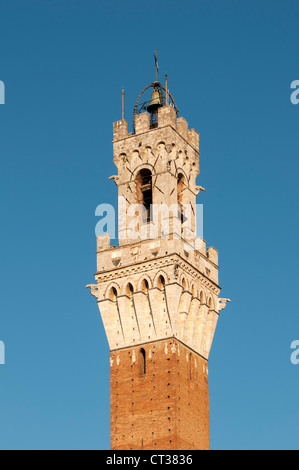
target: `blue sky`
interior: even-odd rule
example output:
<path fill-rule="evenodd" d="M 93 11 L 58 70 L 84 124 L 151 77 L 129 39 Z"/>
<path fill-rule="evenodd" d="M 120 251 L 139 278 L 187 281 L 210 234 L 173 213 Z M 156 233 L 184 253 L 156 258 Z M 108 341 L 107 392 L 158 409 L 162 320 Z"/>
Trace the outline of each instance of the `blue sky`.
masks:
<path fill-rule="evenodd" d="M 198 183 L 207 189 L 197 200 L 204 205 L 204 239 L 219 250 L 221 294 L 233 300 L 220 317 L 209 361 L 211 444 L 212 449 L 299 449 L 298 408 L 299 367 L 290 363 L 290 343 L 299 338 L 298 291 L 298 139 L 299 107 L 290 102 L 292 80 L 298 80 L 299 4 L 297 0 L 215 0 L 150 2 L 146 1 L 52 0 L 2 0 L 0 6 L 0 80 L 5 83 L 6 104 L 0 106 L 0 182 L 1 200 L 0 339 L 6 346 L 6 365 L 0 365 L 0 449 L 109 449 L 109 361 L 108 346 L 96 303 L 85 288 L 96 270 L 95 246 L 95 208 L 102 202 L 116 204 L 116 186 L 107 178 L 116 172 L 112 160 L 112 122 L 121 119 L 121 88 L 126 91 L 126 116 L 131 127 L 134 105 L 140 90 L 155 79 L 153 51 L 157 47 L 161 81 L 168 72 L 168 84 L 182 116 L 201 134 L 201 172 Z"/>

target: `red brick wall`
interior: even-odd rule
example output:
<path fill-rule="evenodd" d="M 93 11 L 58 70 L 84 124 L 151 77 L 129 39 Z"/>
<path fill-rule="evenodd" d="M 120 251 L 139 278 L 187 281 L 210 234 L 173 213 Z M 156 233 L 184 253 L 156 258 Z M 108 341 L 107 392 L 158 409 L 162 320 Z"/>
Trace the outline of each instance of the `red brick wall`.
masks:
<path fill-rule="evenodd" d="M 137 450 L 176 450 L 209 449 L 209 410 L 207 361 L 174 338 L 142 345 L 146 359 L 145 365 L 146 369 L 144 374 L 142 355 L 138 346 L 111 352 L 111 449 L 116 450 L 132 449 Z"/>

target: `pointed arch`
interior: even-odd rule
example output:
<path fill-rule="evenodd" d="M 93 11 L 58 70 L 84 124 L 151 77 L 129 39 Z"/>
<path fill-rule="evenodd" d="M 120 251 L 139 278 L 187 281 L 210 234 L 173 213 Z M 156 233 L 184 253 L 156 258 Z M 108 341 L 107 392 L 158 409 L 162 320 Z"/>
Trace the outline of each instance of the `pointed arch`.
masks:
<path fill-rule="evenodd" d="M 190 291 L 192 295 L 192 298 L 197 298 L 198 296 L 198 292 L 196 286 L 194 282 L 191 283 Z"/>
<path fill-rule="evenodd" d="M 167 274 L 163 271 L 159 271 L 156 275 L 153 282 L 153 286 L 156 287 L 161 288 L 166 286 L 164 285 L 168 283 L 168 278 Z"/>
<path fill-rule="evenodd" d="M 118 296 L 120 292 L 120 288 L 118 284 L 114 282 L 112 283 L 110 283 L 106 289 L 104 296 L 104 299 L 113 300 L 111 301 L 116 301 Z"/>
<path fill-rule="evenodd" d="M 183 181 L 187 188 L 188 186 L 189 188 L 189 181 L 188 176 L 184 169 L 180 167 L 176 169 L 176 175 L 177 181 L 179 178 L 183 180 Z"/>
<path fill-rule="evenodd" d="M 152 282 L 149 276 L 147 275 L 143 275 L 140 279 L 138 283 L 138 285 L 137 290 L 146 293 L 152 286 Z"/>
<path fill-rule="evenodd" d="M 189 291 L 189 281 L 186 275 L 184 274 L 186 273 L 183 273 L 180 278 L 180 283 L 183 289 L 183 292 L 188 291 Z"/>
<path fill-rule="evenodd" d="M 152 176 L 155 176 L 155 171 L 153 165 L 149 163 L 144 163 L 146 162 L 142 163 L 134 169 L 134 170 L 131 176 L 131 180 L 135 180 L 139 172 L 144 169 L 150 170 L 152 174 Z"/>
<path fill-rule="evenodd" d="M 205 290 L 201 290 L 199 294 L 200 304 L 202 305 L 206 303 L 206 295 L 204 291 Z"/>
<path fill-rule="evenodd" d="M 130 298 L 132 298 L 134 292 L 134 288 L 131 282 L 128 282 L 125 289 L 126 295 Z"/>
<path fill-rule="evenodd" d="M 213 296 L 209 295 L 211 296 L 208 297 L 207 304 L 209 308 L 210 309 L 215 310 L 215 305 L 214 301 Z"/>

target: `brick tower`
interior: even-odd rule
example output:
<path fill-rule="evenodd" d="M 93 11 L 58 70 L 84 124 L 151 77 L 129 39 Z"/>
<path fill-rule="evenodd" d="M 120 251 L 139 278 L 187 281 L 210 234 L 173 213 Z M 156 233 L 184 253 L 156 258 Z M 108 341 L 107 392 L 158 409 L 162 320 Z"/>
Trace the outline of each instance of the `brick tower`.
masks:
<path fill-rule="evenodd" d="M 116 450 L 172 450 L 209 449 L 209 419 L 208 358 L 219 314 L 228 299 L 219 299 L 218 270 L 218 251 L 212 247 L 206 248 L 206 242 L 196 234 L 196 197 L 202 188 L 195 183 L 199 172 L 199 134 L 193 129 L 189 129 L 187 121 L 179 115 L 177 107 L 165 84 L 155 81 L 141 92 L 134 109 L 133 132 L 129 132 L 124 117 L 113 124 L 113 159 L 118 171 L 112 178 L 118 187 L 119 199 L 119 246 L 110 246 L 110 235 L 97 236 L 97 261 L 96 284 L 88 286 L 97 300 L 110 348 L 111 382 L 111 449 Z M 153 91 L 149 101 L 139 105 L 140 99 L 149 91 Z"/>

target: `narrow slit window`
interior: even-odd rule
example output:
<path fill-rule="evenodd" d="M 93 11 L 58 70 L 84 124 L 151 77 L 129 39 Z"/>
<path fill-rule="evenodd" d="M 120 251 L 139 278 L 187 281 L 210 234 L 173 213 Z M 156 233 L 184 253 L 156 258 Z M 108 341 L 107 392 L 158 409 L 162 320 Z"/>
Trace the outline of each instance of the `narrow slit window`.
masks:
<path fill-rule="evenodd" d="M 142 347 L 139 352 L 139 357 L 140 369 L 140 373 L 141 375 L 145 375 L 146 373 L 146 354 L 144 349 Z"/>
<path fill-rule="evenodd" d="M 183 205 L 184 203 L 184 191 L 186 188 L 185 182 L 185 178 L 183 174 L 179 174 L 177 180 L 177 194 L 178 212 L 178 216 L 180 219 L 182 225 L 187 219 L 184 215 Z"/>

